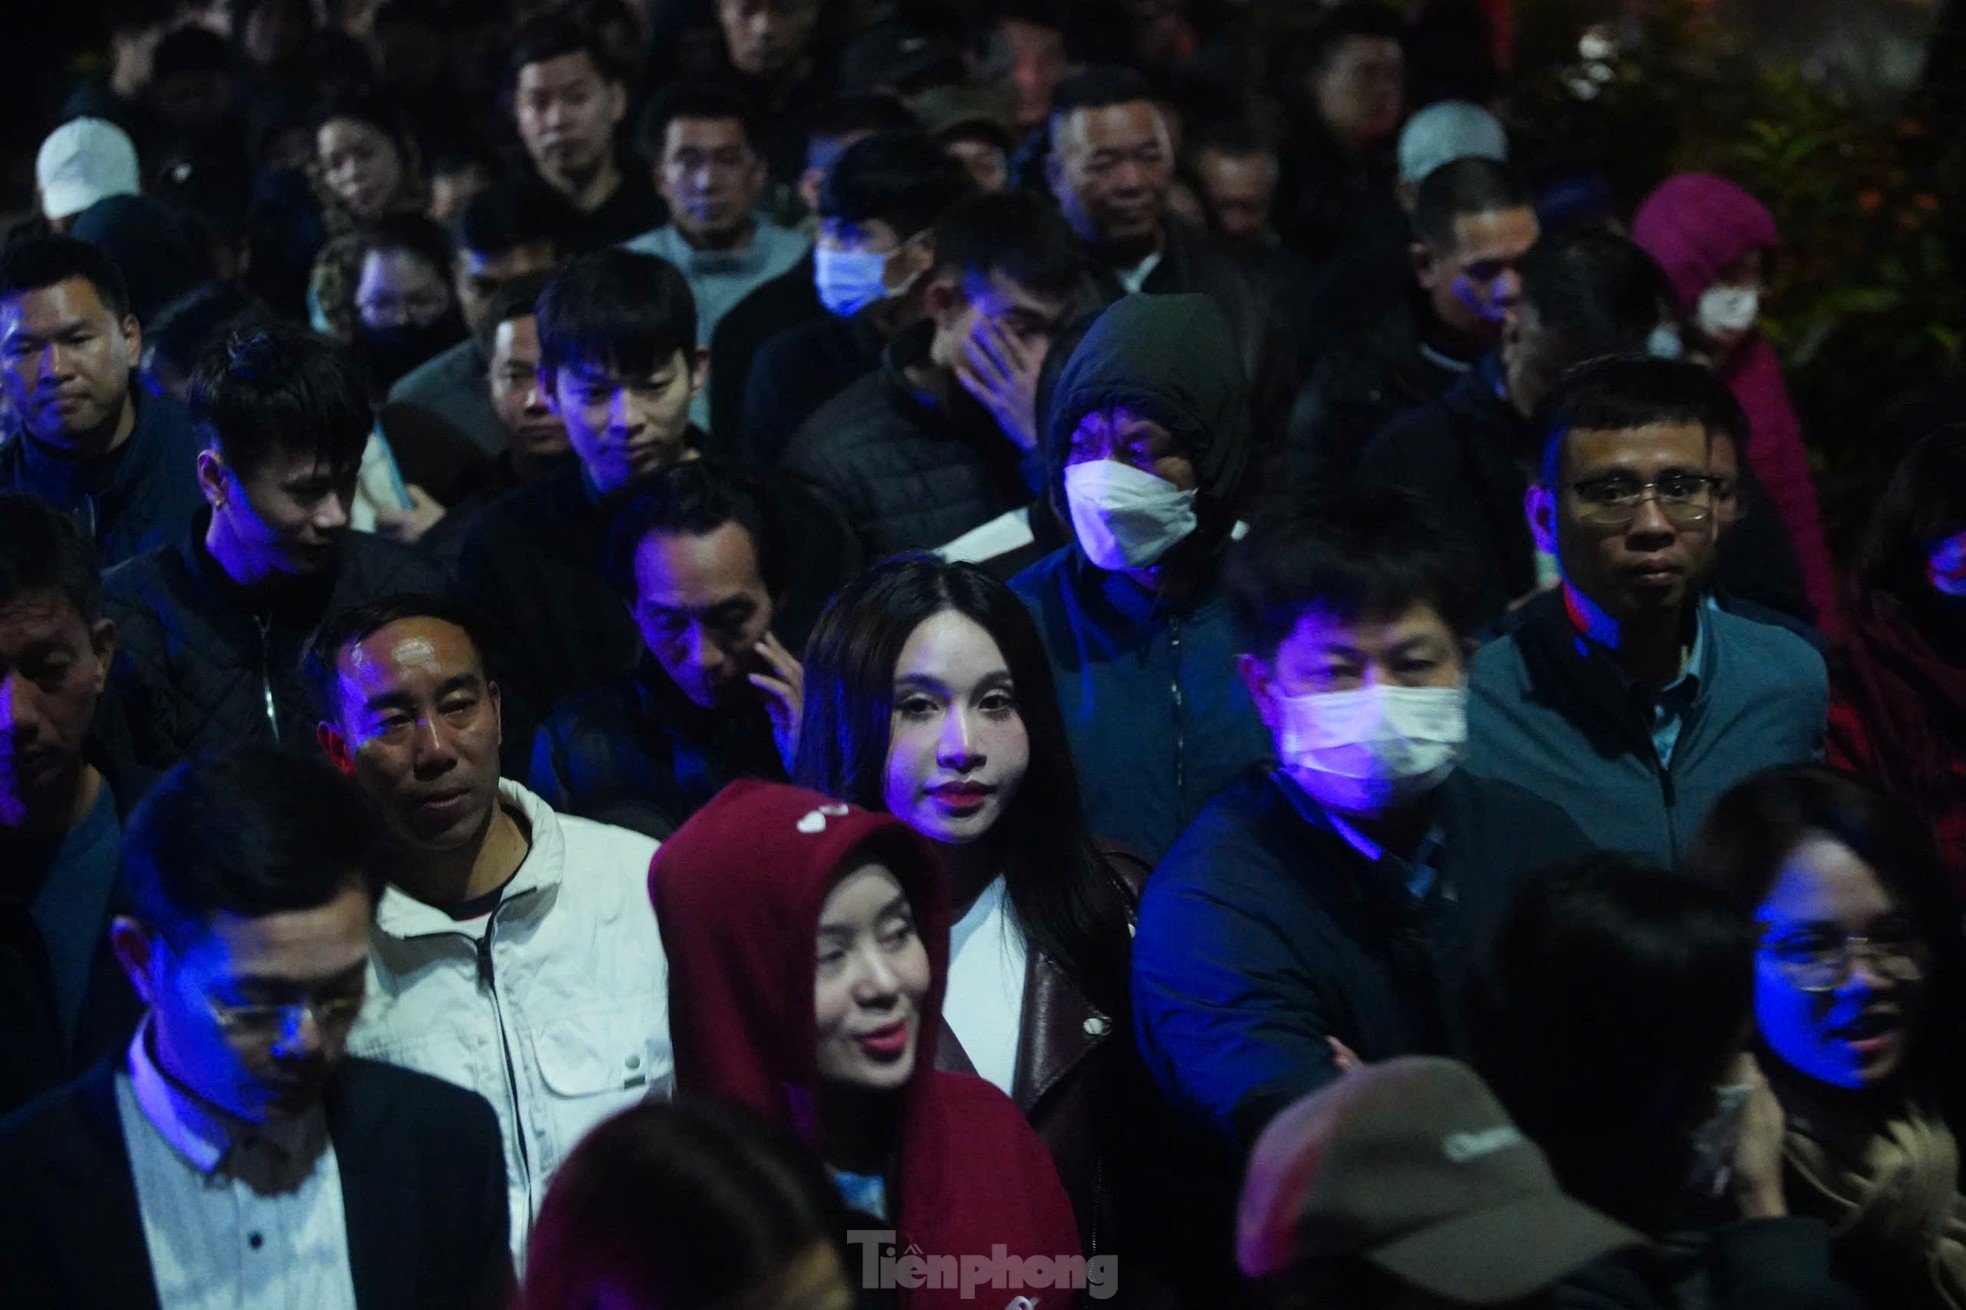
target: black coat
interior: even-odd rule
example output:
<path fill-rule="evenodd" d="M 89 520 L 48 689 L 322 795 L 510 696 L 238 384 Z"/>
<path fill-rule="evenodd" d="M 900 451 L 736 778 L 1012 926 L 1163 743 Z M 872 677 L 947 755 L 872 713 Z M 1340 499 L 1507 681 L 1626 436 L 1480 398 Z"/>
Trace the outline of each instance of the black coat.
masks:
<path fill-rule="evenodd" d="M 885 342 L 866 310 L 847 319 L 822 313 L 773 336 L 759 347 L 744 384 L 736 452 L 747 467 L 764 468 L 776 462 L 805 420 L 856 381 L 879 370 Z M 728 437 L 719 434 L 718 446 L 728 450 Z"/>
<path fill-rule="evenodd" d="M 176 543 L 113 569 L 104 579 L 104 611 L 118 623 L 119 643 L 110 681 L 114 709 L 126 730 L 129 756 L 144 767 L 164 769 L 195 751 L 243 741 L 275 741 L 311 754 L 320 714 L 297 666 L 305 640 L 323 619 L 398 591 L 442 591 L 443 573 L 410 549 L 365 533 L 347 532 L 334 565 L 320 576 L 296 584 L 264 607 L 253 608 L 205 548 L 207 510 Z"/>
<path fill-rule="evenodd" d="M 22 432 L 0 447 L 0 490 L 33 494 L 73 514 L 87 528 L 96 544 L 98 568 L 105 569 L 174 541 L 206 504 L 196 481 L 196 461 L 201 445 L 186 409 L 172 398 L 148 394 L 133 378 L 131 384 L 136 406 L 136 425 L 126 442 L 100 459 L 86 462 L 68 459 Z"/>
<path fill-rule="evenodd" d="M 352 1283 L 360 1310 L 493 1310 L 509 1290 L 508 1205 L 498 1124 L 490 1107 L 480 1096 L 419 1073 L 348 1057 L 330 1087 L 324 1107 L 341 1177 Z M 106 1061 L 0 1124 L 0 1297 L 17 1310 L 141 1310 L 157 1306 L 153 1275 L 113 1082 L 118 1062 Z"/>
<path fill-rule="evenodd" d="M 1005 513 L 1030 503 L 1042 474 L 1034 459 L 1029 469 L 1011 440 L 960 388 L 949 406 L 936 405 L 914 391 L 902 369 L 925 358 L 934 325 L 922 322 L 891 340 L 880 370 L 853 383 L 814 413 L 796 432 L 781 459 L 781 467 L 816 488 L 840 510 L 872 558 L 908 549 L 938 547 Z"/>
<path fill-rule="evenodd" d="M 662 840 L 729 782 L 741 777 L 783 782 L 786 774 L 761 703 L 733 712 L 705 711 L 689 701 L 651 658 L 636 674 L 612 680 L 571 697 L 548 716 L 534 740 L 530 787 L 556 811 L 624 826 Z"/>
<path fill-rule="evenodd" d="M 809 249 L 796 265 L 745 294 L 720 320 L 710 341 L 712 367 L 709 379 L 709 453 L 727 462 L 739 462 L 745 453 L 743 420 L 749 379 L 755 362 L 764 346 L 776 336 L 800 325 L 827 316 L 815 290 L 814 256 Z"/>

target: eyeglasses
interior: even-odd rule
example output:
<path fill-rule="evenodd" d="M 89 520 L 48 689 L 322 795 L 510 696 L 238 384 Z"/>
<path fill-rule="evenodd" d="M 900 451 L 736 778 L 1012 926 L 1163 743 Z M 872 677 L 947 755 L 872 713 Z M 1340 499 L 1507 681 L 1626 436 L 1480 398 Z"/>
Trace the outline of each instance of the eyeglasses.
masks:
<path fill-rule="evenodd" d="M 1578 501 L 1582 520 L 1603 527 L 1623 527 L 1634 521 L 1646 499 L 1655 499 L 1663 515 L 1675 526 L 1686 527 L 1702 522 L 1714 512 L 1713 493 L 1720 480 L 1710 475 L 1680 472 L 1667 474 L 1647 482 L 1624 475 L 1612 475 L 1569 484 Z"/>
<path fill-rule="evenodd" d="M 206 1003 L 212 1015 L 230 1036 L 253 1038 L 278 1038 L 293 1030 L 306 1016 L 311 1015 L 318 1027 L 325 1029 L 352 1024 L 358 1016 L 364 1001 L 361 995 L 311 998 L 282 1005 L 226 1005 L 206 996 Z"/>
<path fill-rule="evenodd" d="M 1928 963 L 1929 947 L 1906 926 L 1892 925 L 1875 929 L 1871 935 L 1809 932 L 1765 939 L 1761 946 L 1792 985 L 1805 992 L 1830 992 L 1840 989 L 1850 978 L 1858 955 L 1865 957 L 1874 976 L 1895 983 L 1914 983 L 1923 980 Z"/>

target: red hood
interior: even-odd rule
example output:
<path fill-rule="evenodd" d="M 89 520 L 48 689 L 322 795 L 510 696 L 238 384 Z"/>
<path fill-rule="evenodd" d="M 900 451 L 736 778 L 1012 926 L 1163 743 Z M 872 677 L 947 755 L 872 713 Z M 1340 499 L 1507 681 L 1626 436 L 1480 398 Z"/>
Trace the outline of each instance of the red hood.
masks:
<path fill-rule="evenodd" d="M 1670 280 L 1683 309 L 1690 311 L 1723 268 L 1755 248 L 1772 250 L 1780 245 L 1780 233 L 1772 216 L 1763 204 L 1733 182 L 1712 174 L 1683 172 L 1666 179 L 1647 196 L 1632 219 L 1631 238 L 1657 261 Z"/>
<path fill-rule="evenodd" d="M 948 918 L 936 852 L 900 821 L 791 786 L 742 780 L 727 787 L 662 845 L 650 865 L 650 889 L 668 958 L 670 1015 L 678 1091 L 736 1101 L 817 1146 L 814 988 L 817 922 L 836 870 L 860 853 L 877 854 L 904 885 L 931 962 L 931 984 L 922 1013 L 939 1017 L 948 968 Z M 927 1253 L 988 1256 L 997 1243 L 1019 1256 L 1076 1254 L 1080 1248 L 1072 1210 L 1043 1147 L 1008 1097 L 974 1076 L 937 1072 L 932 1065 L 940 1019 L 929 1018 L 921 1035 L 914 1073 L 903 1093 L 897 1170 L 899 1241 Z M 925 1288 L 900 1293 L 906 1310 L 973 1310 L 989 1300 L 962 1301 L 954 1291 Z M 1053 1290 L 1034 1296 L 1039 1310 L 1065 1306 L 1067 1296 Z"/>
<path fill-rule="evenodd" d="M 901 821 L 791 786 L 745 780 L 728 786 L 659 848 L 650 868 L 650 888 L 668 957 L 671 1022 L 678 1089 L 733 1099 L 817 1145 L 812 1110 L 817 1081 L 814 1000 L 817 924 L 836 872 L 855 854 L 876 847 L 907 893 L 932 967 L 923 1016 L 939 1016 L 947 973 L 948 925 L 935 852 Z M 932 1062 L 919 1059 L 907 1092 L 914 1096 Z M 933 1051 L 933 1023 L 927 1023 L 921 1046 Z"/>

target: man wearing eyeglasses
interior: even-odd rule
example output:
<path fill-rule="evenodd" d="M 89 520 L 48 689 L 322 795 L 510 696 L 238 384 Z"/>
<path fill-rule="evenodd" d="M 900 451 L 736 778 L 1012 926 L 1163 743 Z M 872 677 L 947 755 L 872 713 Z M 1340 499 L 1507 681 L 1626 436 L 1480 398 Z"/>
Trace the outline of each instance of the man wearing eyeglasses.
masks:
<path fill-rule="evenodd" d="M 1715 379 L 1695 364 L 1627 354 L 1594 360 L 1565 375 L 1544 411 L 1545 458 L 1524 503 L 1538 549 L 1554 557 L 1562 583 L 1523 607 L 1510 632 L 1481 649 L 1471 666 L 1468 767 L 1477 774 L 1508 779 L 1560 804 L 1597 845 L 1676 864 L 1717 796 L 1762 768 L 1809 760 L 1819 753 L 1827 715 L 1826 669 L 1816 649 L 1792 632 L 1722 611 L 1704 601 L 1723 515 L 1713 463 L 1714 436 L 1724 414 Z"/>
<path fill-rule="evenodd" d="M 511 1286 L 504 1176 L 495 1115 L 481 1097 L 431 1077 L 343 1056 L 348 1034 L 362 1004 L 373 910 L 375 819 L 355 788 L 324 766 L 265 746 L 247 746 L 185 762 L 164 778 L 131 818 L 121 858 L 127 912 L 114 919 L 110 944 L 146 1010 L 126 1055 L 109 1058 L 0 1126 L 0 1298 L 18 1307 L 305 1307 L 309 1310 L 501 1306 Z"/>

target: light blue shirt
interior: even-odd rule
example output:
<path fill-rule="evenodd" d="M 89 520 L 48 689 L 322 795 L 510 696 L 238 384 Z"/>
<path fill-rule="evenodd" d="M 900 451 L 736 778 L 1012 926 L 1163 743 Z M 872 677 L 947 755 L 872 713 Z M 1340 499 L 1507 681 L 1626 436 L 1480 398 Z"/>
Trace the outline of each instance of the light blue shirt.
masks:
<path fill-rule="evenodd" d="M 1679 677 L 1652 696 L 1649 708 L 1650 734 L 1662 768 L 1669 766 L 1686 717 L 1698 697 L 1705 650 L 1704 637 L 1705 624 L 1701 617 L 1700 607 L 1695 607 L 1694 638 L 1683 669 Z"/>
<path fill-rule="evenodd" d="M 676 267 L 689 285 L 696 305 L 698 344 L 707 347 L 721 318 L 755 288 L 787 271 L 803 257 L 810 243 L 808 236 L 773 223 L 761 216 L 756 216 L 752 238 L 741 250 L 701 251 L 690 246 L 673 222 L 623 243 L 628 250 L 659 256 Z M 708 429 L 709 403 L 707 386 L 692 402 L 691 418 L 700 428 Z"/>

